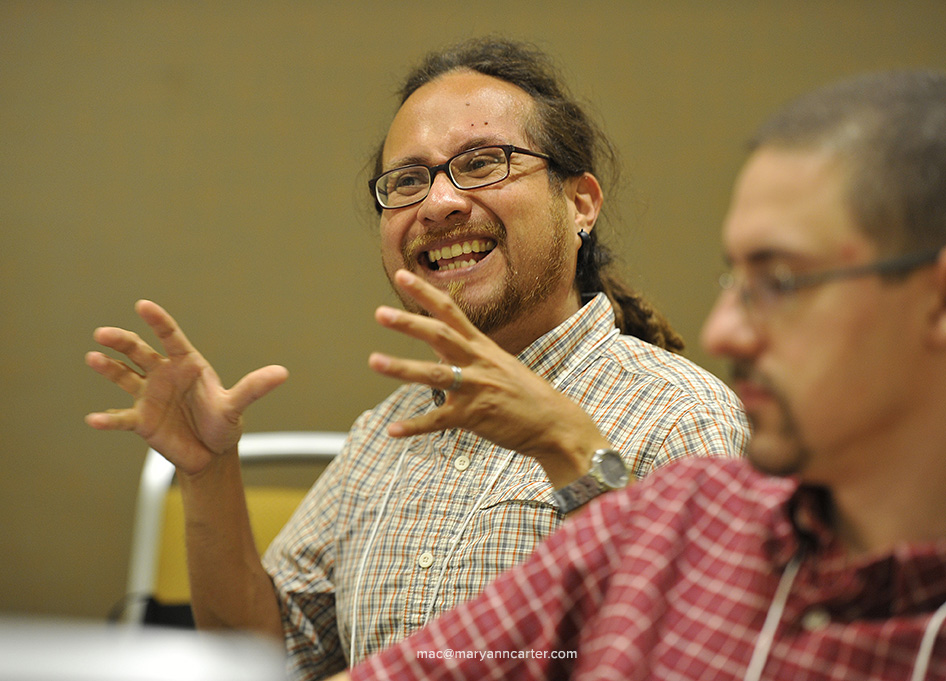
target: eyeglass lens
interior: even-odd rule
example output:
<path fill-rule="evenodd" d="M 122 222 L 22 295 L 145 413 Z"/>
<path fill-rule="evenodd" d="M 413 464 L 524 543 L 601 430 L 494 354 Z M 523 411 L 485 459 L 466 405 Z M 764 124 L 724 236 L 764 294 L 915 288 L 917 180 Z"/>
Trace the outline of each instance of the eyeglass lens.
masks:
<path fill-rule="evenodd" d="M 376 191 L 378 199 L 383 206 L 391 208 L 403 206 L 418 202 L 427 196 L 432 182 L 432 176 L 444 169 L 455 186 L 461 189 L 472 189 L 499 182 L 506 178 L 509 172 L 508 158 L 504 149 L 500 147 L 488 147 L 471 150 L 455 156 L 445 164 L 428 168 L 422 165 L 409 166 L 393 170 L 381 176 L 376 182 Z"/>

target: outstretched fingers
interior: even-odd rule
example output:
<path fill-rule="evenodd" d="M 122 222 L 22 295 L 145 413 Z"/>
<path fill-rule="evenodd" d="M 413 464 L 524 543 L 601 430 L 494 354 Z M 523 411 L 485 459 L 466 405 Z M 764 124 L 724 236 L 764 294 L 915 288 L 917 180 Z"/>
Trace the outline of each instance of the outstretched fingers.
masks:
<path fill-rule="evenodd" d="M 84 419 L 87 424 L 93 428 L 99 430 L 114 430 L 133 431 L 137 428 L 139 421 L 137 413 L 132 409 L 114 409 L 103 412 L 98 412 L 87 414 Z"/>
<path fill-rule="evenodd" d="M 148 325 L 159 339 L 168 357 L 172 358 L 189 354 L 197 351 L 187 338 L 173 317 L 159 305 L 149 300 L 139 300 L 134 307 L 139 315 Z"/>
<path fill-rule="evenodd" d="M 93 339 L 101 345 L 124 355 L 146 374 L 156 369 L 166 358 L 135 332 L 115 327 L 98 327 L 93 334 Z M 197 352 L 175 321 L 162 307 L 150 301 L 141 300 L 136 303 L 135 309 L 158 337 L 168 357 L 172 359 Z M 144 377 L 125 364 L 108 358 L 100 353 L 90 353 L 85 357 L 88 365 L 120 386 L 127 392 L 134 394 L 140 383 L 135 380 L 135 375 L 140 379 Z"/>
<path fill-rule="evenodd" d="M 402 292 L 408 295 L 429 313 L 434 318 L 443 322 L 466 338 L 470 338 L 479 334 L 478 330 L 460 309 L 448 294 L 406 270 L 398 270 L 394 277 L 394 282 Z"/>
<path fill-rule="evenodd" d="M 434 388 L 446 390 L 453 384 L 455 377 L 450 365 L 398 358 L 375 352 L 369 356 L 369 367 L 378 373 L 404 382 L 425 384 Z"/>
<path fill-rule="evenodd" d="M 380 306 L 375 313 L 376 321 L 384 327 L 427 343 L 441 359 L 450 363 L 465 365 L 472 361 L 474 354 L 470 342 L 459 333 L 442 322 L 435 319 L 385 306 Z"/>
<path fill-rule="evenodd" d="M 135 307 L 141 318 L 159 338 L 164 354 L 160 353 L 133 332 L 113 327 L 101 327 L 94 332 L 95 341 L 125 357 L 114 358 L 97 351 L 86 353 L 86 364 L 134 397 L 134 405 L 126 409 L 111 409 L 88 414 L 85 418 L 87 425 L 100 430 L 125 430 L 137 433 L 176 465 L 192 472 L 202 470 L 210 456 L 227 452 L 238 439 L 242 430 L 242 414 L 247 407 L 285 381 L 289 373 L 284 367 L 272 365 L 248 373 L 229 390 L 224 389 L 217 374 L 185 336 L 173 318 L 161 307 L 150 301 L 139 301 Z"/>
<path fill-rule="evenodd" d="M 160 364 L 164 359 L 161 354 L 156 351 L 136 333 L 124 329 L 113 327 L 98 327 L 93 334 L 93 339 L 101 345 L 124 355 L 136 365 L 146 372 L 150 371 Z"/>
<path fill-rule="evenodd" d="M 86 354 L 85 359 L 87 365 L 129 394 L 136 395 L 141 386 L 144 377 L 126 364 L 97 351 L 91 351 Z"/>
<path fill-rule="evenodd" d="M 447 412 L 442 408 L 440 408 L 408 420 L 394 422 L 389 425 L 387 430 L 390 437 L 407 437 L 444 430 L 453 426 L 446 417 Z"/>

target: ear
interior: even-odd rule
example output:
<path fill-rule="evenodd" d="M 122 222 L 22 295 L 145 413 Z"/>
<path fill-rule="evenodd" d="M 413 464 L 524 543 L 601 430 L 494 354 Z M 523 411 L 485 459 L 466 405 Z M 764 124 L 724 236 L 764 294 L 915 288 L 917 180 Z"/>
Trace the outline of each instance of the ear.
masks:
<path fill-rule="evenodd" d="M 933 267 L 934 302 L 931 312 L 931 341 L 934 347 L 940 350 L 946 350 L 946 248 L 942 248 Z"/>
<path fill-rule="evenodd" d="M 568 179 L 565 184 L 565 190 L 569 205 L 569 211 L 576 228 L 576 233 L 580 230 L 591 232 L 595 224 L 603 203 L 603 194 L 600 184 L 591 173 L 586 172 L 579 176 Z"/>

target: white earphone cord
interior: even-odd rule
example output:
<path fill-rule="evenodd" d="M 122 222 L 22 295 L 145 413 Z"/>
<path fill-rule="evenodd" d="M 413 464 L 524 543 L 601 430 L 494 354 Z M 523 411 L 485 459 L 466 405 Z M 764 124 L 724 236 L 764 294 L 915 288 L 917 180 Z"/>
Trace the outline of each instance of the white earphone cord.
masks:
<path fill-rule="evenodd" d="M 775 634 L 786 604 L 793 583 L 801 565 L 801 556 L 800 552 L 794 555 L 784 571 L 778 584 L 775 595 L 767 613 L 762 629 L 757 639 L 753 654 L 746 672 L 745 681 L 759 681 L 773 643 Z"/>
<path fill-rule="evenodd" d="M 465 533 L 468 526 L 480 507 L 487 494 L 492 490 L 501 474 L 506 470 L 515 456 L 515 452 L 510 452 L 504 465 L 498 468 L 489 482 L 484 488 L 476 500 L 473 507 L 454 537 L 450 542 L 450 548 L 443 560 L 436 584 L 424 619 L 423 626 L 428 623 L 432 615 L 444 578 L 448 562 L 461 538 Z"/>
<path fill-rule="evenodd" d="M 406 447 L 400 456 L 393 476 L 387 488 L 361 558 L 353 589 L 350 627 L 349 665 L 355 664 L 357 620 L 357 605 L 369 553 L 377 535 L 392 491 L 399 478 L 406 450 Z M 454 538 L 450 541 L 450 550 L 444 558 L 424 620 L 424 625 L 430 620 L 444 578 L 447 565 L 456 546 L 488 493 L 492 490 L 501 474 L 506 470 L 516 454 L 510 451 L 504 465 L 498 468 L 477 499 Z"/>
<path fill-rule="evenodd" d="M 801 563 L 801 554 L 796 554 L 784 571 L 755 646 L 745 677 L 745 681 L 759 681 L 773 643 L 775 634 L 786 604 L 791 588 L 796 577 Z M 946 620 L 946 601 L 933 614 L 925 629 L 917 655 L 910 681 L 923 681 L 926 676 L 938 633 Z"/>
<path fill-rule="evenodd" d="M 378 513 L 368 538 L 360 561 L 353 588 L 350 622 L 350 635 L 349 658 L 348 662 L 351 667 L 355 664 L 356 634 L 357 626 L 357 606 L 361 583 L 363 579 L 369 553 L 377 535 L 381 523 L 384 516 L 391 493 L 399 478 L 402 465 L 409 447 L 405 446 L 398 459 L 394 473 L 387 487 Z"/>
<path fill-rule="evenodd" d="M 946 602 L 944 602 L 935 612 L 928 623 L 918 651 L 916 660 L 910 681 L 922 681 L 926 676 L 936 639 L 939 632 L 946 620 Z"/>

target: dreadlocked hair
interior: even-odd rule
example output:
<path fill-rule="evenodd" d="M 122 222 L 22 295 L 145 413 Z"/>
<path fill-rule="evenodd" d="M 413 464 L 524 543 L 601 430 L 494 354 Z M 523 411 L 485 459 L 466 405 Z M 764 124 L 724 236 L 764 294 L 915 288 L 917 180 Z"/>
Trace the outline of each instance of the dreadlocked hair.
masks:
<path fill-rule="evenodd" d="M 583 242 L 579 252 L 576 276 L 576 286 L 587 296 L 600 291 L 608 297 L 615 315 L 615 325 L 623 334 L 632 336 L 672 352 L 681 353 L 685 347 L 683 339 L 673 328 L 667 319 L 639 293 L 635 291 L 612 273 L 608 266 L 612 263 L 612 255 L 609 249 L 597 241 L 596 232 L 582 235 Z"/>

